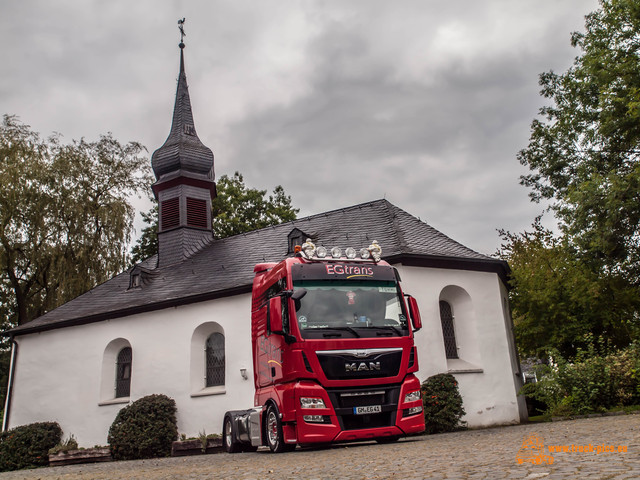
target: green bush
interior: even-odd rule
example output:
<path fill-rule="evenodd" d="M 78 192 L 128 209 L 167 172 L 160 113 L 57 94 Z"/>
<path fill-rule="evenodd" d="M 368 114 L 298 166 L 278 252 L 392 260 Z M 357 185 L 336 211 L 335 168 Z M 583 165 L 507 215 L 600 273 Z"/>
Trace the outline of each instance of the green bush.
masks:
<path fill-rule="evenodd" d="M 18 470 L 28 468 L 33 468 L 48 465 L 48 451 L 60 442 L 62 435 L 62 430 L 58 422 L 41 422 L 17 427 L 0 434 L 0 471 Z"/>
<path fill-rule="evenodd" d="M 178 437 L 176 414 L 176 405 L 174 400 L 164 395 L 149 395 L 134 402 L 130 405 L 120 410 L 109 430 L 108 441 L 113 459 L 122 460 L 164 457 L 169 456 L 171 452 L 171 445 Z"/>
<path fill-rule="evenodd" d="M 437 374 L 427 379 L 422 383 L 421 388 L 423 402 L 426 430 L 428 434 L 454 431 L 465 426 L 467 423 L 460 420 L 465 413 L 463 406 L 462 398 L 459 392 L 458 384 L 454 376 L 450 374 Z"/>
<path fill-rule="evenodd" d="M 520 392 L 547 404 L 549 414 L 556 416 L 595 413 L 602 412 L 617 407 L 622 407 L 640 403 L 640 344 L 634 343 L 624 349 L 610 353 L 601 354 L 593 347 L 580 351 L 572 363 L 556 353 L 552 354 L 553 364 L 538 372 L 539 382 L 530 384 Z"/>

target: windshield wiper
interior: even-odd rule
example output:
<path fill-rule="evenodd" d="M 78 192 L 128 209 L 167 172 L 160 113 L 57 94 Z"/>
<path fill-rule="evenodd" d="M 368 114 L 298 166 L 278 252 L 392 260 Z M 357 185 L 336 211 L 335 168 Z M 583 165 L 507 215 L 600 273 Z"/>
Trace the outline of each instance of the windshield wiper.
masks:
<path fill-rule="evenodd" d="M 377 329 L 396 332 L 398 336 L 403 336 L 403 334 L 401 330 L 397 327 L 388 325 L 386 326 L 376 326 L 370 325 L 370 326 L 366 328 L 373 329 Z"/>
<path fill-rule="evenodd" d="M 323 330 L 330 330 L 347 331 L 351 333 L 356 337 L 361 337 L 361 336 L 354 328 L 346 326 L 339 326 L 335 327 L 331 327 L 323 328 Z M 331 334 L 322 334 L 325 336 L 331 336 Z"/>

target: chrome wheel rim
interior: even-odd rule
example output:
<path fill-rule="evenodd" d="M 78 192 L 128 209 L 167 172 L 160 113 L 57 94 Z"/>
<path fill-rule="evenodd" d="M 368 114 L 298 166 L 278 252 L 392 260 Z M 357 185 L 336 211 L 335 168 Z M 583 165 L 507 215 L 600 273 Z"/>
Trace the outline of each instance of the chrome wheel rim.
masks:
<path fill-rule="evenodd" d="M 277 441 L 277 420 L 276 415 L 274 411 L 270 411 L 268 416 L 267 423 L 267 432 L 269 443 L 272 445 L 276 445 Z"/>
<path fill-rule="evenodd" d="M 228 419 L 225 423 L 225 442 L 228 447 L 231 447 L 231 441 L 232 443 L 231 436 L 231 423 Z"/>

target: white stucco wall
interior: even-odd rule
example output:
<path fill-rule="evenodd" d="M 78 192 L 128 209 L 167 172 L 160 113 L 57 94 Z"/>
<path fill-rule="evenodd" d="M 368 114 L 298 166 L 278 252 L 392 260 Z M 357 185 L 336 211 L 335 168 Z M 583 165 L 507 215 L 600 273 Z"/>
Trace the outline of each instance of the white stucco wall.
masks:
<path fill-rule="evenodd" d="M 116 364 L 106 369 L 109 378 L 103 379 L 103 359 L 106 347 L 115 339 L 124 339 L 131 345 L 133 353 L 131 387 L 131 402 L 148 394 L 163 393 L 176 400 L 179 432 L 194 436 L 204 429 L 208 433 L 220 433 L 223 412 L 236 408 L 250 408 L 253 404 L 253 377 L 250 342 L 250 295 L 246 294 L 91 324 L 16 337 L 19 345 L 10 418 L 8 427 L 39 421 L 59 421 L 66 436 L 73 433 L 81 446 L 105 445 L 107 441 L 107 432 L 117 413 L 127 403 L 109 403 L 104 393 L 106 384 L 112 400 Z M 200 365 L 202 378 L 191 374 L 191 343 L 194 332 L 201 324 L 216 321 L 224 331 L 226 356 L 226 384 L 224 388 L 214 387 L 204 390 L 204 365 Z M 242 379 L 240 368 L 247 368 L 248 380 Z M 198 396 L 194 391 L 207 394 L 207 390 L 216 394 Z M 200 380 L 200 385 L 191 385 Z"/>
<path fill-rule="evenodd" d="M 108 430 L 117 413 L 127 402 L 114 400 L 115 356 L 122 346 L 131 346 L 133 354 L 131 389 L 131 402 L 148 394 L 161 393 L 175 399 L 178 410 L 178 430 L 191 437 L 204 430 L 208 433 L 220 433 L 224 411 L 251 407 L 253 403 L 253 378 L 250 337 L 250 294 L 245 294 L 85 325 L 15 337 L 19 345 L 9 427 L 40 421 L 59 421 L 66 436 L 73 433 L 82 447 L 106 443 Z M 419 301 L 424 327 L 416 336 L 420 366 L 419 378 L 423 380 L 436 373 L 452 372 L 458 380 L 467 415 L 465 419 L 471 427 L 519 422 L 516 376 L 517 362 L 511 358 L 507 330 L 510 320 L 505 317 L 504 301 L 506 293 L 497 275 L 490 273 L 398 266 L 406 293 L 412 294 Z M 226 356 L 226 386 L 204 389 L 204 340 L 211 331 L 224 332 Z M 439 311 L 439 299 L 448 300 L 453 306 L 460 359 L 446 361 Z M 247 368 L 248 381 L 242 378 L 240 368 Z"/>
<path fill-rule="evenodd" d="M 519 389 L 518 365 L 510 335 L 508 311 L 503 308 L 506 292 L 498 276 L 494 273 L 397 266 L 403 280 L 403 290 L 416 298 L 419 304 L 424 327 L 416 335 L 420 366 L 419 377 L 421 381 L 437 373 L 452 373 L 458 381 L 466 414 L 464 419 L 471 428 L 499 424 L 519 423 L 524 400 L 516 396 Z M 439 308 L 439 300 L 449 301 L 453 309 L 459 359 L 446 360 Z"/>

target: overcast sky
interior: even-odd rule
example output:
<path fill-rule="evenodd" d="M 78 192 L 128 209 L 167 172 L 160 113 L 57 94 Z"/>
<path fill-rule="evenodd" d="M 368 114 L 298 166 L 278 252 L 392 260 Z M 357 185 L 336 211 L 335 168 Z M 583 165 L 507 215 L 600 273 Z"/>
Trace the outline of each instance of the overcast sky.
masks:
<path fill-rule="evenodd" d="M 0 52 L 0 113 L 14 114 L 43 135 L 58 131 L 67 139 L 97 139 L 101 133 L 112 132 L 119 141 L 139 140 L 151 153 L 162 145 L 169 132 L 179 64 L 177 19 L 186 17 L 185 64 L 197 132 L 202 141 L 214 151 L 216 176 L 240 171 L 249 186 L 271 190 L 280 183 L 304 216 L 373 200 L 383 197 L 472 249 L 492 255 L 500 244 L 497 228 L 522 232 L 544 208 L 529 202 L 527 189 L 519 185 L 519 176 L 526 173 L 515 156 L 528 142 L 530 125 L 545 100 L 539 96 L 538 75 L 545 70 L 565 71 L 580 52 L 570 46 L 570 32 L 584 29 L 584 16 L 598 7 L 596 0 L 486 0 L 482 1 L 272 0 L 195 1 L 137 0 L 22 0 L 0 2 L 0 30 L 4 44 Z M 146 210 L 151 204 L 138 201 L 139 208 Z"/>

